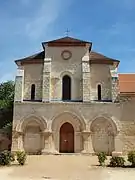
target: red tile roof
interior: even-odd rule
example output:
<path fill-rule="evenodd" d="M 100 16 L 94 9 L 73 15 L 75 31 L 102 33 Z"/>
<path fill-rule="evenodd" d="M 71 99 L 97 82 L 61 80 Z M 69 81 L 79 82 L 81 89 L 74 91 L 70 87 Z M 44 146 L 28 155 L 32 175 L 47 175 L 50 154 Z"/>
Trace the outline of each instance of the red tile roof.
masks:
<path fill-rule="evenodd" d="M 121 93 L 135 93 L 135 74 L 119 74 L 119 89 Z"/>

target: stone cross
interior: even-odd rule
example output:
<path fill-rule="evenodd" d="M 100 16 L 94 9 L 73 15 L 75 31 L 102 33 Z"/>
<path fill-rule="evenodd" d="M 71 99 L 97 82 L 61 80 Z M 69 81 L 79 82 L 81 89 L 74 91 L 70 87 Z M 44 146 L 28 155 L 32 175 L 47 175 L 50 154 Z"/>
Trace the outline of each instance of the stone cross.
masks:
<path fill-rule="evenodd" d="M 68 36 L 70 31 L 67 27 L 66 33 L 65 31 L 66 36 Z"/>

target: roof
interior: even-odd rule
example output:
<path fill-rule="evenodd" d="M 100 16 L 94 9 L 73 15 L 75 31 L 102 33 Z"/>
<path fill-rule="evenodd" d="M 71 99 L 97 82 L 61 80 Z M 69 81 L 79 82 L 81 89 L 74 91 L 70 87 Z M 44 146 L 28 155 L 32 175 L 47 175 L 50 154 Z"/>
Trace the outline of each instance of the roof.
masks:
<path fill-rule="evenodd" d="M 117 67 L 120 61 L 115 59 L 110 58 L 106 56 L 105 56 L 102 54 L 92 51 L 91 51 L 89 56 L 90 58 L 90 63 L 97 64 L 101 63 L 104 64 L 113 64 L 111 65 L 115 64 L 116 66 Z"/>
<path fill-rule="evenodd" d="M 90 44 L 92 47 L 92 43 L 87 41 L 82 40 L 67 36 L 65 37 L 54 40 L 45 42 L 42 43 L 43 46 L 43 48 L 46 43 L 48 46 L 85 46 L 86 44 Z"/>
<path fill-rule="evenodd" d="M 119 79 L 119 89 L 121 93 L 135 93 L 135 74 L 120 74 L 118 75 Z"/>
<path fill-rule="evenodd" d="M 35 54 L 21 59 L 15 60 L 15 63 L 18 65 L 19 62 L 27 62 L 25 61 L 29 62 L 27 61 L 31 62 L 31 60 L 43 60 L 44 58 L 44 51 L 40 52 Z"/>
<path fill-rule="evenodd" d="M 90 53 L 90 55 L 89 53 L 90 63 L 97 64 L 106 64 L 115 65 L 113 66 L 117 67 L 120 61 L 119 61 L 115 59 L 110 58 L 99 53 L 92 51 L 91 52 L 92 43 L 87 41 L 82 40 L 73 38 L 71 37 L 65 36 L 67 37 L 65 37 L 58 39 L 50 41 L 44 42 L 42 44 L 44 48 L 45 51 L 45 47 L 46 43 L 47 45 L 52 47 L 55 46 L 61 47 L 66 46 L 86 46 L 86 44 L 88 44 Z M 44 55 L 45 54 L 43 50 L 42 52 L 37 53 L 31 56 L 23 58 L 23 59 L 16 60 L 15 63 L 18 65 L 26 63 L 28 64 L 33 63 L 43 63 Z"/>

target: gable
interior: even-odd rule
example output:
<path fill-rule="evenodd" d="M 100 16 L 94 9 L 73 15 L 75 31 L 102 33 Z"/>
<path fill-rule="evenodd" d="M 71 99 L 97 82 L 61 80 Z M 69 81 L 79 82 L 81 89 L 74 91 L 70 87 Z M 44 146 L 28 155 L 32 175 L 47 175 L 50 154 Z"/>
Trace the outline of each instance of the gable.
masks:
<path fill-rule="evenodd" d="M 44 42 L 42 43 L 43 47 L 47 44 L 47 45 L 52 47 L 55 46 L 86 46 L 86 44 L 90 44 L 88 45 L 92 46 L 92 43 L 87 41 L 82 41 L 84 40 L 77 39 L 70 37 L 67 36 L 59 39 L 58 39 L 50 41 Z"/>

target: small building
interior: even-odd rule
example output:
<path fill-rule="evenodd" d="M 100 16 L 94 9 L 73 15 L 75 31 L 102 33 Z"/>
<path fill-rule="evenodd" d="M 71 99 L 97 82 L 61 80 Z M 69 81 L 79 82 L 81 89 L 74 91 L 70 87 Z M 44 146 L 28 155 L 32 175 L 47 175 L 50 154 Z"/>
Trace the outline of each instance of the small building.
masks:
<path fill-rule="evenodd" d="M 75 153 L 85 153 L 92 154 L 103 151 L 109 154 L 123 154 L 135 148 L 135 74 L 118 74 L 118 68 L 120 61 L 105 56 L 92 50 L 92 43 L 90 42 L 80 40 L 70 37 L 66 37 L 42 43 L 43 51 L 31 56 L 21 59 L 15 61 L 18 68 L 15 83 L 14 115 L 13 120 L 12 147 L 12 151 L 23 150 L 30 154 L 35 154 L 39 153 L 44 154 Z"/>

